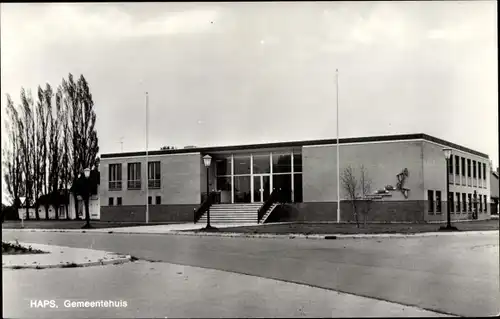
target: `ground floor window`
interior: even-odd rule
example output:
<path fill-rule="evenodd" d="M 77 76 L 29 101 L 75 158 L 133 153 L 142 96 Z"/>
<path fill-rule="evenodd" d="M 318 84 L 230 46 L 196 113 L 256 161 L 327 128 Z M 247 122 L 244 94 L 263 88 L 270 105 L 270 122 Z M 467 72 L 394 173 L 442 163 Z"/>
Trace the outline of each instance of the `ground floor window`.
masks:
<path fill-rule="evenodd" d="M 467 202 L 466 193 L 462 193 L 462 212 L 466 212 L 467 210 Z"/>
<path fill-rule="evenodd" d="M 220 196 L 220 203 L 261 203 L 266 201 L 274 190 L 281 189 L 285 196 L 284 200 L 287 202 L 302 202 L 303 198 L 302 167 L 302 154 L 299 152 L 291 152 L 268 153 L 262 152 L 253 154 L 241 155 L 225 155 L 218 158 L 214 154 L 215 160 L 216 189 Z"/>
<path fill-rule="evenodd" d="M 441 213 L 442 200 L 441 195 L 441 191 L 436 191 L 436 211 L 437 213 Z"/>
<path fill-rule="evenodd" d="M 450 192 L 448 195 L 448 203 L 446 204 L 450 205 L 450 212 L 453 213 L 454 213 L 454 199 L 453 195 L 454 196 L 453 192 Z"/>
<path fill-rule="evenodd" d="M 460 197 L 460 193 L 457 192 L 456 195 L 456 211 L 458 214 L 461 210 Z"/>
<path fill-rule="evenodd" d="M 433 190 L 428 190 L 428 211 L 429 213 L 433 213 L 434 211 L 434 194 Z"/>

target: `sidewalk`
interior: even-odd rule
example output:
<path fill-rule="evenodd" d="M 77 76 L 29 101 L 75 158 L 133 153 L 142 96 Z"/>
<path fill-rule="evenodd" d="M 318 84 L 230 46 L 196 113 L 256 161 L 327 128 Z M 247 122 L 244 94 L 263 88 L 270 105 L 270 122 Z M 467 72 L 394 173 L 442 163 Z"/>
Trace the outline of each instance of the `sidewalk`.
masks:
<path fill-rule="evenodd" d="M 88 318 L 240 318 L 359 317 L 449 317 L 432 309 L 426 310 L 414 305 L 404 305 L 392 302 L 294 283 L 217 270 L 159 262 L 138 261 L 115 267 L 101 267 L 70 269 L 50 269 L 42 272 L 33 270 L 4 272 L 3 285 L 9 293 L 4 296 L 4 316 L 12 318 L 48 318 L 53 319 L 73 317 Z M 32 307 L 30 301 L 43 298 L 54 302 L 54 306 L 42 308 Z M 98 304 L 96 306 L 72 306 L 71 302 L 85 302 Z"/>
<path fill-rule="evenodd" d="M 34 232 L 65 232 L 88 233 L 107 233 L 130 234 L 146 234 L 169 235 L 204 236 L 229 237 L 264 238 L 287 238 L 291 239 L 295 238 L 310 239 L 351 239 L 374 238 L 407 238 L 422 237 L 445 236 L 463 236 L 483 234 L 499 233 L 499 230 L 468 231 L 452 232 L 438 232 L 416 233 L 403 234 L 399 233 L 381 234 L 313 234 L 309 235 L 301 234 L 281 234 L 263 233 L 259 234 L 223 232 L 223 228 L 228 228 L 244 226 L 257 226 L 254 224 L 220 224 L 215 226 L 222 230 L 219 232 L 210 233 L 198 231 L 206 225 L 190 223 L 185 224 L 163 225 L 111 228 L 89 229 L 84 230 L 80 229 L 2 229 L 3 232 L 11 231 Z"/>
<path fill-rule="evenodd" d="M 115 264 L 127 262 L 131 260 L 131 256 L 118 255 L 114 253 L 96 250 L 65 247 L 61 246 L 47 245 L 31 243 L 19 243 L 25 247 L 31 246 L 34 249 L 40 250 L 47 253 L 39 254 L 2 255 L 2 269 L 37 269 L 54 268 L 77 267 L 83 267 L 100 265 Z"/>

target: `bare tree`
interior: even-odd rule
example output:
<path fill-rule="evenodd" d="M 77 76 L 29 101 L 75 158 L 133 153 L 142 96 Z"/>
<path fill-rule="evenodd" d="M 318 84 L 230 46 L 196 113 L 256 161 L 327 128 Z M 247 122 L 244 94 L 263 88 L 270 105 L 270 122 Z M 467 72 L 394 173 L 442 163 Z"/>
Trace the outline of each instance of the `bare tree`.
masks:
<path fill-rule="evenodd" d="M 64 190 L 65 199 L 69 195 L 68 191 L 71 183 L 72 161 L 72 145 L 71 138 L 72 135 L 70 130 L 72 126 L 71 123 L 71 107 L 64 87 L 65 81 L 63 78 L 63 83 L 61 87 L 59 87 L 60 99 L 59 104 L 60 102 L 61 111 L 58 116 L 60 125 L 62 130 L 61 134 L 61 138 L 58 144 L 61 151 L 61 168 L 59 172 L 60 188 Z M 64 206 L 65 206 L 66 219 L 70 219 L 69 212 L 69 202 L 65 200 Z"/>
<path fill-rule="evenodd" d="M 23 134 L 20 134 L 20 143 L 23 160 L 22 165 L 25 178 L 25 193 L 27 208 L 27 210 L 32 203 L 35 203 L 35 215 L 37 220 L 39 220 L 38 208 L 36 205 L 36 169 L 35 165 L 36 161 L 35 153 L 35 126 L 33 100 L 30 91 L 27 92 L 21 87 L 21 107 L 22 115 L 20 123 L 20 130 Z M 29 212 L 26 219 L 29 219 Z"/>
<path fill-rule="evenodd" d="M 360 167 L 360 182 L 361 198 L 363 202 L 362 208 L 361 211 L 363 215 L 363 223 L 366 228 L 366 223 L 367 217 L 369 213 L 371 210 L 371 205 L 372 201 L 368 196 L 371 192 L 371 188 L 372 182 L 363 164 Z"/>
<path fill-rule="evenodd" d="M 52 110 L 52 104 L 53 92 L 51 86 L 47 82 L 45 91 L 39 85 L 38 90 L 37 115 L 37 149 L 36 153 L 38 154 L 36 163 L 38 175 L 37 181 L 38 189 L 38 193 L 45 195 L 45 199 L 49 197 L 48 159 L 48 141 L 47 137 L 50 126 L 49 117 Z M 49 212 L 50 200 L 44 200 L 43 207 L 44 205 L 46 219 L 50 219 Z"/>
<path fill-rule="evenodd" d="M 359 218 L 359 213 L 363 213 L 363 223 L 366 228 L 367 216 L 371 209 L 371 199 L 367 196 L 370 194 L 372 181 L 369 177 L 365 167 L 361 164 L 360 169 L 360 176 L 358 181 L 354 169 L 350 165 L 342 172 L 341 179 L 342 186 L 346 192 L 349 200 L 351 203 L 356 222 L 358 228 L 360 227 Z"/>
<path fill-rule="evenodd" d="M 359 229 L 359 221 L 356 204 L 356 200 L 358 197 L 358 182 L 354 173 L 353 169 L 350 165 L 346 168 L 345 168 L 340 177 L 342 185 L 347 194 L 348 199 L 351 203 L 357 226 Z"/>
<path fill-rule="evenodd" d="M 15 107 L 10 95 L 7 95 L 7 105 L 6 109 L 7 113 L 7 118 L 5 122 L 6 130 L 8 133 L 8 145 L 3 150 L 4 166 L 4 179 L 7 191 L 12 203 L 12 204 L 17 217 L 20 200 L 19 199 L 23 190 L 22 183 L 22 169 L 21 162 L 22 156 L 20 146 L 20 141 L 19 137 L 20 133 L 20 121 L 18 111 Z"/>
<path fill-rule="evenodd" d="M 55 210 L 55 219 L 59 219 L 60 197 L 59 190 L 61 165 L 61 153 L 62 153 L 60 140 L 61 130 L 62 109 L 61 105 L 62 93 L 59 87 L 55 95 L 55 111 L 50 103 L 47 104 L 48 112 L 48 121 L 50 124 L 48 143 L 48 154 L 47 154 L 49 162 L 48 169 L 48 192 Z M 52 99 L 52 95 L 48 94 L 49 90 L 46 90 L 46 99 Z"/>

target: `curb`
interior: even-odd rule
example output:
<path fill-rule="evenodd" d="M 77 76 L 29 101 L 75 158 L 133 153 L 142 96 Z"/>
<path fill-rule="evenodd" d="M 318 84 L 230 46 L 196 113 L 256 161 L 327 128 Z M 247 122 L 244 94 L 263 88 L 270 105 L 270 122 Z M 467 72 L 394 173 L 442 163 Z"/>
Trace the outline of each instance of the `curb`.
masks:
<path fill-rule="evenodd" d="M 110 231 L 105 229 L 88 231 L 82 230 L 74 230 L 70 229 L 66 230 L 56 229 L 4 229 L 3 231 L 39 232 L 81 233 L 135 234 L 160 235 L 177 235 L 196 236 L 200 237 L 205 236 L 225 237 L 262 238 L 273 238 L 292 239 L 296 238 L 303 239 L 347 239 L 392 238 L 430 237 L 462 235 L 462 236 L 482 234 L 499 233 L 500 230 L 467 231 L 451 232 L 438 232 L 416 233 L 400 234 L 402 233 L 388 234 L 387 233 L 381 234 L 316 234 L 312 235 L 296 234 L 265 234 L 233 233 L 221 232 L 215 233 L 187 231 L 176 231 L 154 232 L 128 231 L 130 232 L 118 232 Z"/>
<path fill-rule="evenodd" d="M 3 269 L 13 269 L 17 270 L 22 269 L 34 269 L 41 270 L 39 269 L 60 268 L 76 268 L 96 266 L 102 265 L 117 264 L 121 264 L 132 261 L 132 256 L 127 255 L 123 257 L 112 260 L 103 260 L 94 262 L 78 263 L 73 263 L 67 262 L 62 264 L 40 265 L 14 265 L 2 266 Z M 74 264 L 77 266 L 68 267 L 69 264 Z"/>

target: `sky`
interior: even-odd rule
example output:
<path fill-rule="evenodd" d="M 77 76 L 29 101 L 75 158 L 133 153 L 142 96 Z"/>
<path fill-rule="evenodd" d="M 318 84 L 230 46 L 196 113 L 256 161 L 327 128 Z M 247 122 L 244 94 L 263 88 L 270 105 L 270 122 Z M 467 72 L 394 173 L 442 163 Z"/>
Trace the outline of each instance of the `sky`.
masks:
<path fill-rule="evenodd" d="M 146 130 L 145 91 L 149 94 L 149 150 L 165 146 L 215 146 L 331 138 L 336 138 L 336 68 L 339 75 L 339 136 L 344 137 L 414 133 L 425 133 L 489 154 L 494 166 L 498 167 L 497 1 L 375 2 L 327 2 L 89 3 L 82 4 L 32 3 L 1 4 L 1 92 L 2 118 L 5 113 L 5 93 L 10 93 L 17 104 L 21 86 L 36 92 L 37 85 L 59 85 L 63 77 L 84 75 L 89 83 L 95 105 L 100 152 L 145 151 Z M 6 139 L 2 133 L 2 148 Z"/>

